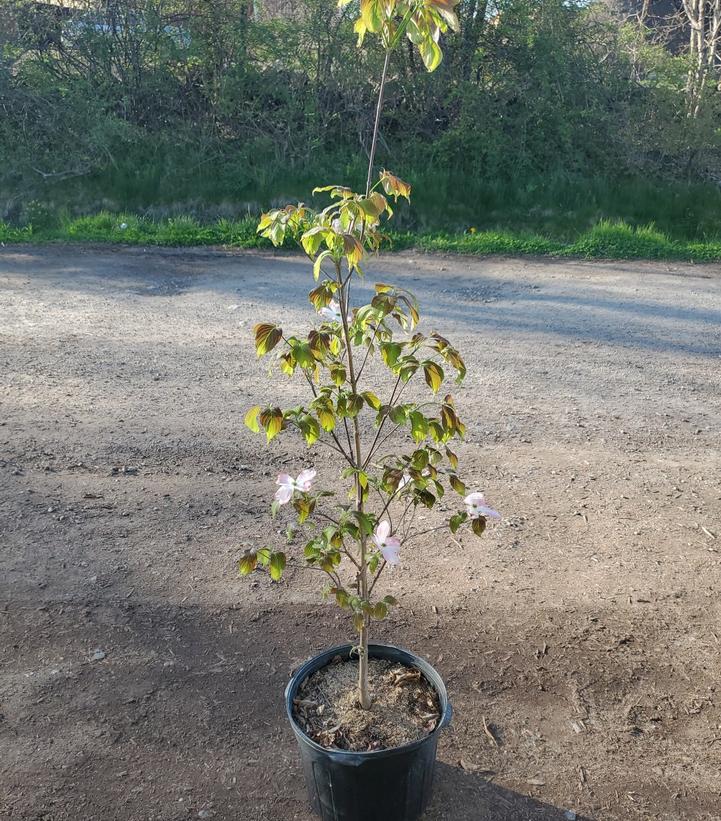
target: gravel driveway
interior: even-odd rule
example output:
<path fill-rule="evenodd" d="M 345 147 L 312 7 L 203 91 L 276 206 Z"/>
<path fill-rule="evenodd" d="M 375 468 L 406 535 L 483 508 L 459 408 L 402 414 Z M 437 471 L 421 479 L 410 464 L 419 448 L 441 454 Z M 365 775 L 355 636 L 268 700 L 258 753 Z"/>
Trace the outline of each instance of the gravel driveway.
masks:
<path fill-rule="evenodd" d="M 265 448 L 241 423 L 246 407 L 268 400 L 274 384 L 251 348 L 252 325 L 263 318 L 298 328 L 312 318 L 308 269 L 297 256 L 198 250 L 49 247 L 0 249 L 0 818 L 52 821 L 211 818 L 244 821 L 310 821 L 292 737 L 283 713 L 282 692 L 290 670 L 308 655 L 350 636 L 346 618 L 321 601 L 312 575 L 291 569 L 282 585 L 237 579 L 235 564 L 245 545 L 274 537 L 267 511 L 279 466 L 298 470 L 312 458 L 289 438 Z M 469 432 L 459 452 L 468 484 L 483 488 L 505 519 L 483 538 L 421 540 L 385 586 L 402 604 L 375 635 L 427 656 L 445 677 L 455 709 L 453 728 L 443 737 L 431 820 L 721 819 L 721 564 L 721 267 L 650 263 L 489 260 L 398 254 L 369 264 L 368 279 L 396 282 L 418 293 L 429 329 L 444 331 L 466 355 L 470 375 L 455 400 Z M 284 381 L 279 401 L 288 405 L 303 396 L 301 383 Z M 322 473 L 331 478 L 338 467 L 323 456 Z"/>

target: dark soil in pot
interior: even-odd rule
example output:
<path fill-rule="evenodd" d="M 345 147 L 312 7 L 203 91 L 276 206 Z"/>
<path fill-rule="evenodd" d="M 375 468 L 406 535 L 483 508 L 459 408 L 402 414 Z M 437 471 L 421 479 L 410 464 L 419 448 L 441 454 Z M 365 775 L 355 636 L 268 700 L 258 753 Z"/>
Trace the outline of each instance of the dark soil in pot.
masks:
<path fill-rule="evenodd" d="M 362 752 L 368 752 L 395 748 L 422 739 L 437 727 L 441 712 L 438 694 L 418 668 L 389 660 L 369 659 L 369 688 L 373 699 L 370 710 L 361 709 L 357 694 L 358 661 L 345 659 L 338 655 L 332 659 L 331 663 L 312 674 L 302 682 L 293 703 L 295 719 L 307 736 L 325 748 Z"/>

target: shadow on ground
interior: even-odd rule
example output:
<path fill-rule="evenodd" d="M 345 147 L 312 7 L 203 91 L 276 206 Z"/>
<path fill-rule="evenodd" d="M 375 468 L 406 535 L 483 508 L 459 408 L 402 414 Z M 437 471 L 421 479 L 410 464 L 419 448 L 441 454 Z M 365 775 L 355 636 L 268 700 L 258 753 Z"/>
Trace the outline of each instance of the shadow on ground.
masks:
<path fill-rule="evenodd" d="M 560 809 L 543 802 L 501 787 L 479 774 L 469 772 L 440 762 L 437 766 L 432 804 L 422 821 L 510 821 L 592 821 L 589 817 L 575 814 L 573 810 Z"/>
<path fill-rule="evenodd" d="M 253 604 L 215 611 L 147 600 L 136 603 L 126 599 L 19 603 L 6 614 L 0 629 L 2 659 L 0 736 L 9 752 L 0 764 L 0 806 L 14 818 L 161 820 L 201 817 L 272 821 L 310 820 L 296 747 L 284 714 L 282 696 L 289 674 L 306 657 L 338 641 L 339 624 L 333 607 L 285 604 L 260 610 Z M 521 624 L 505 624 L 505 632 L 461 629 L 469 614 L 459 613 L 438 630 L 424 618 L 378 625 L 377 639 L 406 643 L 432 658 L 441 646 L 448 655 L 440 666 L 457 709 L 451 730 L 442 735 L 440 761 L 483 761 L 482 766 L 518 784 L 542 766 L 555 784 L 534 787 L 549 796 L 576 794 L 578 760 L 586 761 L 585 736 L 575 736 L 567 725 L 576 713 L 568 707 L 568 690 L 590 680 L 593 660 L 585 657 L 586 646 L 602 636 L 614 643 L 619 629 L 641 633 L 645 625 L 606 623 L 576 632 L 584 613 L 558 617 L 555 643 L 576 646 L 574 654 L 517 657 L 512 678 L 504 677 L 503 660 L 507 653 L 534 641 Z M 478 771 L 439 764 L 435 796 L 425 821 L 567 820 L 568 806 L 559 808 L 498 786 Z M 586 707 L 612 716 L 611 702 L 596 706 L 596 701 L 611 699 L 619 680 L 622 691 L 631 687 L 631 675 L 654 680 L 659 689 L 668 673 L 620 642 L 613 674 L 584 689 Z M 570 756 L 559 757 L 546 745 L 529 754 L 523 732 L 539 735 L 547 716 L 559 717 L 558 734 Z M 481 714 L 486 711 L 500 746 L 494 749 L 485 737 Z M 643 723 L 638 719 L 638 737 L 652 743 Z M 603 743 L 603 728 L 599 723 L 594 744 Z M 540 698 L 530 681 L 543 686 Z M 479 613 L 471 621 L 483 624 Z"/>

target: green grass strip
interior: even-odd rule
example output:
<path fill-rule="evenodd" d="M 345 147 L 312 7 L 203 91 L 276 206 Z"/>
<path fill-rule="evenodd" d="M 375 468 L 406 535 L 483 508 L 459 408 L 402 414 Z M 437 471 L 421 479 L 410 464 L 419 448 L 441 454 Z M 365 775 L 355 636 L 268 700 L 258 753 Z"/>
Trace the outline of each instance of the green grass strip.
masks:
<path fill-rule="evenodd" d="M 409 233 L 390 235 L 388 250 L 416 248 L 421 250 L 482 256 L 501 255 L 524 256 L 546 256 L 591 259 L 618 259 L 671 260 L 700 262 L 721 260 L 721 240 L 699 241 L 674 240 L 652 226 L 633 227 L 623 222 L 601 221 L 589 230 L 568 241 L 557 240 L 535 234 L 497 230 L 458 234 L 437 233 L 417 235 Z M 69 242 L 184 247 L 213 245 L 240 248 L 269 248 L 269 243 L 257 235 L 255 217 L 235 221 L 224 219 L 211 224 L 202 224 L 191 217 L 182 217 L 160 221 L 153 221 L 129 214 L 113 214 L 104 212 L 97 215 L 65 220 L 55 227 L 35 228 L 31 225 L 17 229 L 0 221 L 0 242 L 7 244 Z"/>

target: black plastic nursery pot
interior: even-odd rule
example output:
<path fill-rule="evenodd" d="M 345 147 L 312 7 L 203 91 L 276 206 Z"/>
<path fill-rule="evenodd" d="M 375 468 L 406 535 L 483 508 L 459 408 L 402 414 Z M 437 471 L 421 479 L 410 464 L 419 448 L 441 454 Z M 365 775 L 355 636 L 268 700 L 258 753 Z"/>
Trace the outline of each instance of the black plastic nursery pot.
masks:
<path fill-rule="evenodd" d="M 350 658 L 354 645 L 346 644 L 328 650 L 304 663 L 296 672 L 286 688 L 285 697 L 287 715 L 299 744 L 307 787 L 313 810 L 325 821 L 414 821 L 422 815 L 431 797 L 439 732 L 451 721 L 452 709 L 443 680 L 433 667 L 422 659 L 402 649 L 387 645 L 371 644 L 368 649 L 369 658 L 384 659 L 419 669 L 438 694 L 441 714 L 438 726 L 426 737 L 401 747 L 371 752 L 353 752 L 323 748 L 307 736 L 296 722 L 293 715 L 293 702 L 302 683 L 307 677 L 329 664 L 334 657 Z"/>

